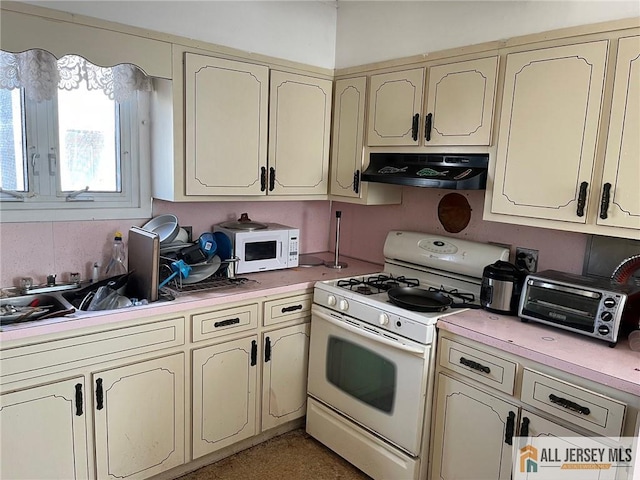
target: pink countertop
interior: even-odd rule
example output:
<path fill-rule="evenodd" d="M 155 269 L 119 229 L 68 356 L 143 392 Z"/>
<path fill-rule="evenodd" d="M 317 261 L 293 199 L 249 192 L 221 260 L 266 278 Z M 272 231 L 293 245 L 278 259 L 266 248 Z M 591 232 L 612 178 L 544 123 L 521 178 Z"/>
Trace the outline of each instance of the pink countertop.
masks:
<path fill-rule="evenodd" d="M 382 270 L 381 265 L 358 260 L 341 256 L 339 261 L 348 263 L 347 268 L 333 269 L 324 266 L 302 267 L 243 275 L 237 275 L 254 280 L 243 285 L 231 288 L 180 296 L 172 301 L 161 301 L 146 305 L 102 312 L 83 312 L 78 315 L 4 326 L 0 332 L 0 345 L 3 349 L 71 334 L 80 334 L 95 327 L 138 319 L 144 317 L 181 314 L 185 311 L 229 303 L 238 302 L 266 296 L 277 295 L 312 288 L 316 281 L 320 281 L 376 273 Z M 315 257 L 333 261 L 334 254 L 327 252 L 311 254 Z"/>
<path fill-rule="evenodd" d="M 467 310 L 462 312 L 442 318 L 437 324 L 438 328 L 537 362 L 640 397 L 640 352 L 630 350 L 627 339 L 619 341 L 615 348 L 610 348 L 607 343 L 533 322 L 523 323 L 518 317 L 501 315 L 482 310 Z"/>

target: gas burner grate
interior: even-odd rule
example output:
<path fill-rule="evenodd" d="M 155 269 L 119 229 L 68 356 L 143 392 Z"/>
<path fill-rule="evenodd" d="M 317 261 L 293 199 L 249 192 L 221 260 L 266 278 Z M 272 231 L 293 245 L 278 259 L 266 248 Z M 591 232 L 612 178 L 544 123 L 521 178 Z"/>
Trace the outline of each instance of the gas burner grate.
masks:
<path fill-rule="evenodd" d="M 408 278 L 404 276 L 395 277 L 388 274 L 380 274 L 361 278 L 351 278 L 337 281 L 337 287 L 345 288 L 363 295 L 371 295 L 385 292 L 395 287 L 406 286 L 416 287 L 420 285 L 419 280 L 414 278 Z"/>
<path fill-rule="evenodd" d="M 439 292 L 454 298 L 455 299 L 459 299 L 463 301 L 463 303 L 469 303 L 471 304 L 475 302 L 475 295 L 472 293 L 459 292 L 458 289 L 448 289 L 443 286 L 438 287 L 440 288 L 434 287 L 429 287 L 428 290 L 432 292 Z"/>

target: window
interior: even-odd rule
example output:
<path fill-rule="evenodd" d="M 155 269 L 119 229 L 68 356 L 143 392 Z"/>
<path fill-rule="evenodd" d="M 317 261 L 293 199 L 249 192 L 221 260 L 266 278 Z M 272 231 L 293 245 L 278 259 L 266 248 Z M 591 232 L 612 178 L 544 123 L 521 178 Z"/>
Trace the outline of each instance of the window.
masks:
<path fill-rule="evenodd" d="M 66 56 L 56 62 L 57 76 L 50 92 L 28 90 L 32 85 L 27 82 L 18 88 L 0 88 L 0 204 L 2 221 L 71 220 L 106 218 L 142 218 L 151 216 L 149 137 L 146 119 L 149 114 L 149 94 L 142 91 L 129 92 L 125 99 L 115 100 L 116 76 L 129 81 L 131 77 L 122 76 L 123 70 L 97 67 L 76 56 Z M 2 72 L 3 87 L 8 76 Z M 6 58 L 0 66 L 7 66 Z"/>

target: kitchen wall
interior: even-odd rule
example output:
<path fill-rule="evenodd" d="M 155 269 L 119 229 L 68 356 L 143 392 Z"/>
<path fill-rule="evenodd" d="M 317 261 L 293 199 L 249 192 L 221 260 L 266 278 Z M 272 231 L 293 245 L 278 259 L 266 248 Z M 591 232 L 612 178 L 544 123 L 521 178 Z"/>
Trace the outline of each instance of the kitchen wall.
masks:
<path fill-rule="evenodd" d="M 125 220 L 57 222 L 1 223 L 0 228 L 0 287 L 19 285 L 20 278 L 27 276 L 33 278 L 35 283 L 44 283 L 48 274 L 57 274 L 58 281 L 67 281 L 70 272 L 79 272 L 84 280 L 91 277 L 93 263 L 98 260 L 103 266 L 110 257 L 114 233 L 119 229 L 123 234 L 126 245 L 128 229 L 133 225 L 142 226 L 149 219 Z M 243 202 L 187 203 L 176 204 L 154 200 L 153 215 L 172 213 L 177 215 L 180 224 L 192 226 L 194 236 L 211 230 L 213 224 L 239 217 L 241 213 L 247 212 L 253 220 L 281 223 L 301 229 L 300 251 L 304 254 L 328 250 L 330 209 L 328 201 L 292 202 Z"/>
<path fill-rule="evenodd" d="M 640 16 L 640 3 L 636 0 L 594 1 L 517 1 L 338 1 L 335 68 L 341 68 L 420 54 L 561 28 L 625 18 Z"/>
<path fill-rule="evenodd" d="M 23 2 L 39 6 L 93 17 L 212 43 L 251 52 L 333 69 L 336 49 L 336 21 L 337 11 L 334 2 L 323 1 L 111 1 L 35 1 Z"/>
<path fill-rule="evenodd" d="M 637 1 L 591 2 L 363 2 L 355 1 L 253 2 L 182 2 L 150 1 L 140 2 L 38 1 L 29 3 L 179 35 L 322 67 L 349 66 L 561 27 L 640 15 L 640 5 Z M 35 281 L 43 281 L 48 273 L 57 273 L 62 280 L 73 270 L 88 278 L 93 262 L 109 258 L 113 232 L 145 223 L 148 219 L 73 222 L 5 223 L 0 224 L 0 287 L 16 284 L 21 276 L 32 276 Z M 234 202 L 183 204 L 154 202 L 154 214 L 175 212 L 184 225 L 193 225 L 195 234 L 208 230 L 211 225 L 246 212 L 256 220 L 278 222 L 301 227 L 301 252 L 308 253 L 325 250 L 333 244 L 334 217 L 327 202 Z M 446 234 L 437 219 L 437 203 L 445 191 L 405 187 L 403 205 L 367 207 L 337 203 L 332 206 L 343 211 L 341 252 L 346 255 L 381 262 L 384 237 L 389 229 L 405 229 Z M 482 192 L 466 192 L 473 211 L 470 225 L 456 236 L 481 241 L 496 241 L 540 250 L 540 268 L 554 268 L 574 272 L 580 272 L 587 235 L 494 223 L 482 222 Z"/>
<path fill-rule="evenodd" d="M 471 208 L 471 218 L 467 227 L 459 233 L 453 234 L 446 231 L 438 219 L 438 204 L 444 195 L 454 191 L 414 187 L 403 187 L 403 205 L 377 206 L 363 206 L 337 202 L 332 205 L 330 244 L 332 250 L 335 243 L 335 210 L 341 210 L 341 227 L 340 254 L 379 263 L 384 262 L 383 247 L 386 234 L 391 230 L 404 230 L 425 232 L 473 241 L 506 244 L 512 247 L 511 260 L 514 261 L 515 247 L 519 246 L 539 250 L 539 259 L 538 270 L 553 269 L 574 273 L 581 273 L 588 236 L 584 234 L 482 221 L 484 190 L 455 192 L 465 196 Z"/>

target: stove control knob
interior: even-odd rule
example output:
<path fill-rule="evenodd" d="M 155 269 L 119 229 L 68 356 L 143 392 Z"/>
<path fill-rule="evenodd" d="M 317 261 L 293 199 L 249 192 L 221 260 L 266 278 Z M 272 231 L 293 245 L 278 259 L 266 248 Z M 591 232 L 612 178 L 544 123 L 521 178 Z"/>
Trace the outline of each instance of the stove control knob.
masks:
<path fill-rule="evenodd" d="M 389 318 L 387 314 L 385 313 L 381 313 L 378 318 L 379 324 L 383 326 L 388 324 L 389 322 Z"/>
<path fill-rule="evenodd" d="M 347 311 L 349 309 L 349 305 L 347 301 L 343 299 L 339 301 L 338 306 L 339 310 L 343 311 Z"/>
<path fill-rule="evenodd" d="M 327 305 L 330 306 L 335 306 L 337 302 L 337 300 L 335 296 L 333 295 L 329 295 L 327 298 Z"/>

